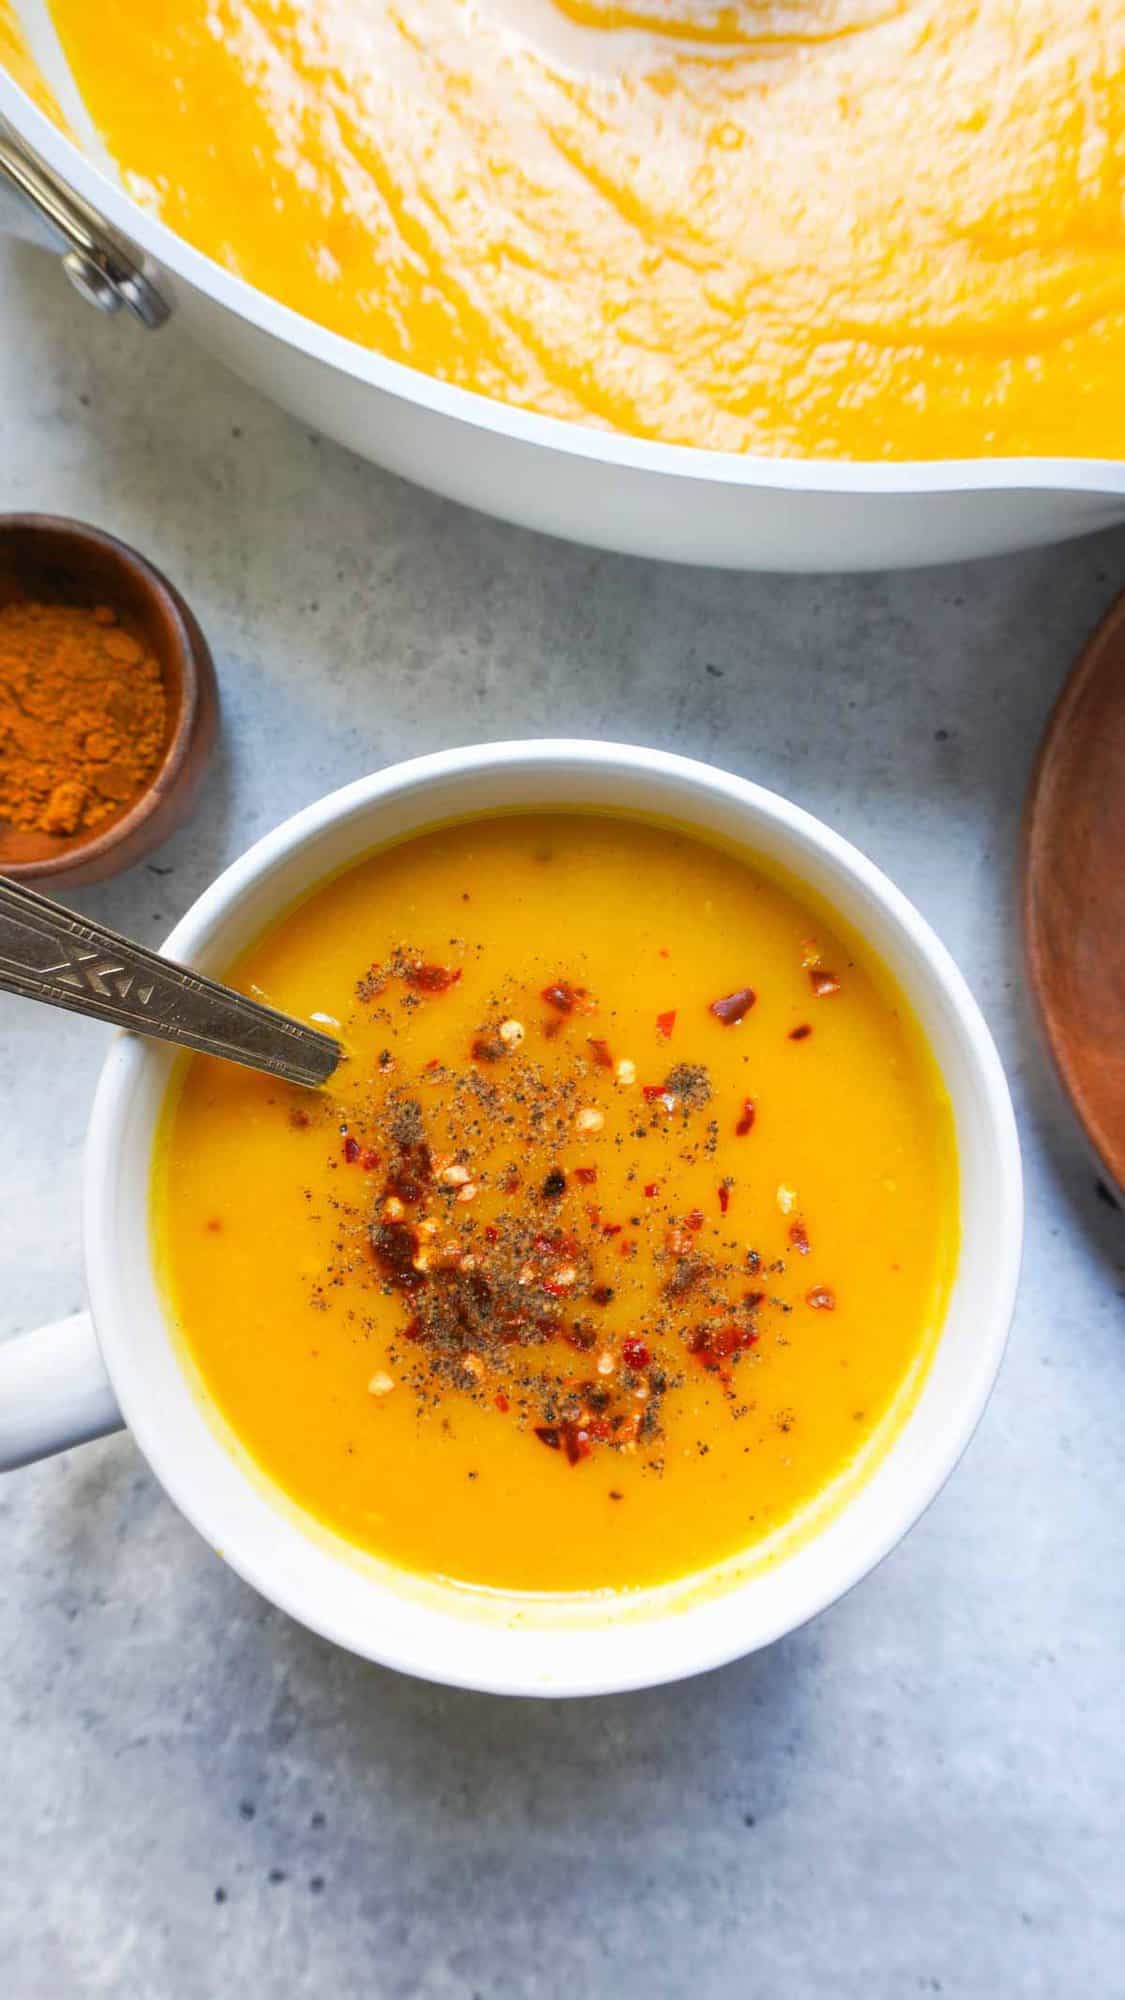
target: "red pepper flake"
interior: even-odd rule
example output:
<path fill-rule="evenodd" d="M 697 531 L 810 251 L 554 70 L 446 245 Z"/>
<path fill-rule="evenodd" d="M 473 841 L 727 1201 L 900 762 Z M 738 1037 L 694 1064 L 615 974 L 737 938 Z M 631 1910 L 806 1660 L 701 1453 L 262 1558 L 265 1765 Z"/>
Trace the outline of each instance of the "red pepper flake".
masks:
<path fill-rule="evenodd" d="M 219 1233 L 222 1228 L 221 1218 L 213 1217 L 208 1219 L 206 1226 L 207 1231 L 211 1233 Z"/>
<path fill-rule="evenodd" d="M 403 975 L 406 983 L 414 990 L 428 994 L 435 995 L 446 992 L 459 981 L 462 975 L 462 968 L 451 968 L 432 963 L 416 961 L 406 967 Z"/>
<path fill-rule="evenodd" d="M 432 1072 L 441 1067 L 441 1059 L 438 1057 L 433 1057 L 427 1061 L 424 1066 L 425 1072 Z"/>
<path fill-rule="evenodd" d="M 590 1440 L 590 1426 L 569 1420 L 562 1425 L 562 1442 L 569 1463 L 573 1466 L 590 1455 L 592 1447 Z"/>
<path fill-rule="evenodd" d="M 642 1097 L 650 1103 L 664 1098 L 668 1095 L 665 1084 L 647 1084 L 642 1086 Z"/>
<path fill-rule="evenodd" d="M 575 1180 L 582 1185 L 593 1185 L 597 1179 L 597 1166 L 578 1166 L 573 1171 Z"/>
<path fill-rule="evenodd" d="M 650 1199 L 655 1197 L 658 1191 L 659 1183 L 654 1181 L 645 1185 L 643 1191 L 645 1196 Z"/>
<path fill-rule="evenodd" d="M 657 1014 L 656 1023 L 658 1034 L 665 1039 L 670 1039 L 674 1029 L 677 1017 L 677 1010 L 669 1010 Z"/>
<path fill-rule="evenodd" d="M 604 1224 L 602 1227 L 602 1235 L 606 1238 L 611 1238 L 620 1234 L 624 1225 L 616 1224 Z"/>
<path fill-rule="evenodd" d="M 841 982 L 835 974 L 825 968 L 814 966 L 809 968 L 809 978 L 816 998 L 828 997 L 840 991 Z"/>
<path fill-rule="evenodd" d="M 739 1025 L 755 1004 L 757 995 L 754 990 L 746 987 L 710 1003 L 709 1012 L 724 1025 Z"/>
<path fill-rule="evenodd" d="M 734 1323 L 722 1327 L 697 1329 L 689 1338 L 688 1350 L 707 1372 L 722 1372 L 722 1365 L 734 1352 L 745 1350 L 758 1343 L 760 1336 L 754 1329 Z"/>
<path fill-rule="evenodd" d="M 670 954 L 669 949 L 665 947 L 660 947 L 658 953 L 661 958 L 665 959 L 669 958 Z"/>
<path fill-rule="evenodd" d="M 428 1144 L 424 1141 L 416 1141 L 401 1148 L 387 1181 L 385 1192 L 396 1196 L 403 1202 L 412 1207 L 421 1201 L 432 1178 L 432 1160 Z"/>
<path fill-rule="evenodd" d="M 728 1212 L 730 1201 L 730 1189 L 725 1183 L 719 1185 L 718 1192 L 718 1198 L 720 1211 L 724 1216 Z"/>
<path fill-rule="evenodd" d="M 380 1154 L 375 1150 L 368 1148 L 363 1151 L 360 1156 L 360 1164 L 363 1171 L 368 1172 L 374 1171 L 380 1164 Z"/>
<path fill-rule="evenodd" d="M 485 1239 L 491 1244 L 495 1244 L 499 1239 L 500 1231 L 494 1224 L 486 1224 L 483 1232 Z"/>
<path fill-rule="evenodd" d="M 752 1100 L 746 1099 L 743 1103 L 742 1111 L 735 1127 L 735 1135 L 740 1137 L 747 1136 L 753 1128 L 756 1120 L 756 1106 Z"/>
<path fill-rule="evenodd" d="M 823 1286 L 818 1286 L 811 1289 L 806 1295 L 806 1303 L 815 1310 L 831 1311 L 835 1309 L 836 1301 L 835 1294 L 830 1288 Z"/>
<path fill-rule="evenodd" d="M 379 1223 L 371 1234 L 371 1240 L 377 1261 L 393 1288 L 408 1293 L 419 1290 L 426 1284 L 425 1274 L 414 1269 L 414 1259 L 418 1249 L 418 1237 L 412 1226 L 404 1221 Z M 412 1338 L 420 1338 L 421 1328 L 418 1334 L 408 1334 Z"/>
<path fill-rule="evenodd" d="M 493 1063 L 499 1061 L 505 1054 L 504 1045 L 496 1033 L 489 1032 L 476 1035 L 471 1045 L 471 1054 L 474 1061 Z"/>
<path fill-rule="evenodd" d="M 587 1042 L 592 1052 L 594 1061 L 597 1066 L 605 1068 L 613 1068 L 614 1060 L 608 1044 L 604 1039 L 595 1037 L 587 1037 Z"/>
<path fill-rule="evenodd" d="M 703 1226 L 705 1217 L 700 1209 L 695 1208 L 684 1219 L 684 1226 L 694 1232 L 698 1232 Z"/>
<path fill-rule="evenodd" d="M 618 1254 L 623 1258 L 627 1258 L 633 1254 L 635 1247 L 635 1240 L 630 1238 L 624 1237 L 618 1247 Z"/>
<path fill-rule="evenodd" d="M 534 1426 L 534 1434 L 542 1444 L 553 1450 L 561 1450 L 561 1439 L 559 1430 L 556 1426 L 546 1425 Z"/>
<path fill-rule="evenodd" d="M 296 1129 L 307 1129 L 311 1122 L 309 1113 L 300 1106 L 292 1106 L 289 1112 L 289 1123 Z"/>
<path fill-rule="evenodd" d="M 361 1155 L 361 1148 L 357 1139 L 349 1134 L 343 1140 L 342 1150 L 345 1161 L 350 1164 L 357 1162 Z"/>
<path fill-rule="evenodd" d="M 572 1233 L 560 1230 L 554 1230 L 549 1233 L 540 1232 L 532 1240 L 532 1247 L 536 1254 L 543 1256 L 576 1257 L 579 1253 L 580 1246 L 578 1240 Z"/>
<path fill-rule="evenodd" d="M 647 1369 L 651 1362 L 651 1354 L 645 1343 L 638 1338 L 630 1336 L 622 1342 L 622 1357 L 627 1367 L 638 1372 Z"/>
<path fill-rule="evenodd" d="M 794 1041 L 802 1041 L 813 1035 L 812 1025 L 803 1022 L 790 1031 L 788 1038 Z"/>
<path fill-rule="evenodd" d="M 563 1337 L 570 1346 L 581 1352 L 589 1352 L 595 1344 L 595 1334 L 577 1326 L 565 1333 Z"/>
<path fill-rule="evenodd" d="M 760 1290 L 751 1290 L 743 1294 L 743 1304 L 749 1310 L 753 1311 L 760 1307 L 765 1299 L 765 1292 Z"/>
<path fill-rule="evenodd" d="M 510 1407 L 509 1398 L 502 1392 L 498 1392 L 494 1398 L 495 1407 L 502 1413 L 507 1413 Z"/>
<path fill-rule="evenodd" d="M 790 1225 L 788 1232 L 788 1239 L 791 1245 L 802 1255 L 808 1255 L 810 1251 L 810 1242 L 804 1224 L 798 1220 Z"/>
<path fill-rule="evenodd" d="M 609 1304 L 615 1295 L 613 1287 L 606 1284 L 598 1284 L 591 1292 L 590 1297 L 595 1304 L 603 1307 Z"/>
<path fill-rule="evenodd" d="M 541 998 L 561 1014 L 568 1015 L 574 1012 L 591 1013 L 596 1011 L 596 1002 L 586 989 L 574 986 L 561 980 L 542 989 Z"/>

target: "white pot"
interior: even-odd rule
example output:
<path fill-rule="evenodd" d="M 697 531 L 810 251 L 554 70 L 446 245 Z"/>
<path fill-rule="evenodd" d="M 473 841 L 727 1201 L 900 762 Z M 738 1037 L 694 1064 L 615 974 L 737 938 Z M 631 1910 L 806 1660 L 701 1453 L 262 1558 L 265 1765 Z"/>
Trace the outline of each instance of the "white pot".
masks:
<path fill-rule="evenodd" d="M 41 114 L 1 71 L 0 114 L 64 185 L 145 255 L 146 267 L 182 322 L 229 365 L 308 424 L 364 456 L 424 486 L 523 526 L 625 553 L 731 568 L 834 571 L 936 563 L 1061 540 L 1125 519 L 1125 465 L 1113 460 L 991 459 L 878 464 L 761 457 L 660 444 L 536 415 L 445 384 L 329 332 L 221 268 L 147 213 Z M 41 0 L 17 0 L 17 11 L 46 76 L 80 128 L 84 117 Z"/>
<path fill-rule="evenodd" d="M 264 926 L 319 881 L 376 846 L 465 813 L 580 806 L 653 814 L 745 848 L 800 877 L 868 941 L 898 979 L 927 1033 L 953 1106 L 961 1171 L 961 1253 L 940 1342 L 920 1398 L 891 1448 L 836 1515 L 795 1552 L 719 1591 L 680 1586 L 588 1601 L 576 1610 L 560 1600 L 476 1600 L 452 1586 L 422 1585 L 346 1550 L 301 1516 L 226 1444 L 189 1381 L 169 1329 L 153 1266 L 149 1206 L 153 1142 L 173 1057 L 161 1047 L 125 1035 L 114 1043 L 98 1088 L 88 1140 L 85 1204 L 86 1260 L 95 1336 L 84 1319 L 0 1346 L 0 1464 L 16 1464 L 126 1422 L 167 1491 L 213 1547 L 256 1588 L 305 1624 L 360 1654 L 429 1679 L 511 1694 L 586 1694 L 653 1684 L 708 1668 L 767 1644 L 824 1608 L 875 1565 L 917 1519 L 948 1476 L 976 1425 L 999 1367 L 1014 1301 L 1023 1221 L 1019 1151 L 1010 1099 L 993 1042 L 959 971 L 917 911 L 860 852 L 797 807 L 745 780 L 663 752 L 587 741 L 507 743 L 439 753 L 372 775 L 321 800 L 262 839 L 201 897 L 167 940 L 167 954 L 219 975 Z"/>

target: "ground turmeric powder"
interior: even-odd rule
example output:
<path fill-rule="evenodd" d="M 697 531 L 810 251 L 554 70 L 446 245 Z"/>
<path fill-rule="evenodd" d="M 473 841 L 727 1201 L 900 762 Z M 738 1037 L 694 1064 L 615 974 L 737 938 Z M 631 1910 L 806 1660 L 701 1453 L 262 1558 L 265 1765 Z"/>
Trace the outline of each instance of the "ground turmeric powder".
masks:
<path fill-rule="evenodd" d="M 18 599 L 0 607 L 0 818 L 17 827 L 64 835 L 93 829 L 133 801 L 155 771 L 165 740 L 166 702 L 159 664 L 108 605 L 94 608 Z"/>

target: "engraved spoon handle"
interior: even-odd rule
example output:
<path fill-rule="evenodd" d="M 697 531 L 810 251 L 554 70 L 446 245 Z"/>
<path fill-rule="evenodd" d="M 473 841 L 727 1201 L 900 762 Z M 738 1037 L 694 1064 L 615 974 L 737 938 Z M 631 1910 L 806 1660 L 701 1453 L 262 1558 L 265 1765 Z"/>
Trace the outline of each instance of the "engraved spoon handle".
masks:
<path fill-rule="evenodd" d="M 325 1083 L 342 1059 L 343 1049 L 334 1039 L 169 960 L 51 902 L 25 886 L 0 876 L 0 989 L 227 1059 L 311 1088 Z"/>

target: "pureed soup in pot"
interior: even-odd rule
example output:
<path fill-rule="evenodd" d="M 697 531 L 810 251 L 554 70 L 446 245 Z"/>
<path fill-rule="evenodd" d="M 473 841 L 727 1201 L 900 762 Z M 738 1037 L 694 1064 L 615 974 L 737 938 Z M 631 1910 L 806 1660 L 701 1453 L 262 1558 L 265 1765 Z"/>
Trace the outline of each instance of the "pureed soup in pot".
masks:
<path fill-rule="evenodd" d="M 49 0 L 83 100 L 132 193 L 218 262 L 314 320 L 429 374 L 522 407 L 650 438 L 739 452 L 878 460 L 1033 454 L 1120 456 L 1125 446 L 1125 217 L 1121 166 L 1125 116 L 1125 8 L 1082 0 L 462 0 Z"/>
<path fill-rule="evenodd" d="M 958 1183 L 951 1110 L 922 1033 L 883 966 L 794 888 L 693 837 L 641 821 L 519 814 L 442 828 L 375 855 L 328 882 L 273 927 L 234 968 L 234 982 L 289 1013 L 335 1021 L 349 1056 L 324 1093 L 305 1092 L 202 1057 L 185 1063 L 165 1112 L 154 1185 L 155 1230 L 172 1315 L 206 1400 L 268 1478 L 325 1528 L 412 1573 L 512 1591 L 575 1592 L 661 1584 L 799 1536 L 891 1443 L 913 1405 L 937 1340 L 957 1253 Z"/>

